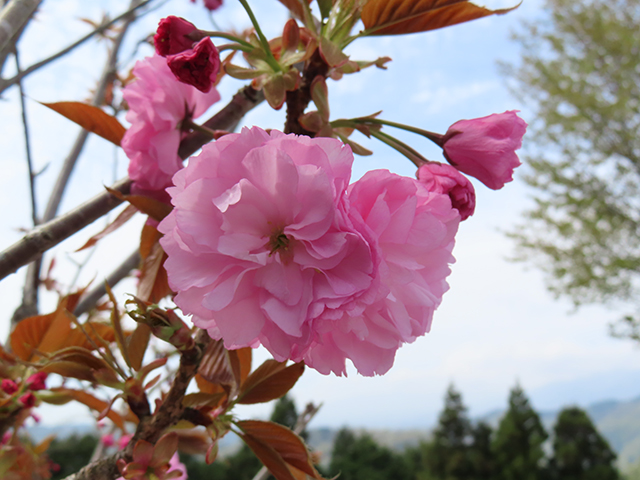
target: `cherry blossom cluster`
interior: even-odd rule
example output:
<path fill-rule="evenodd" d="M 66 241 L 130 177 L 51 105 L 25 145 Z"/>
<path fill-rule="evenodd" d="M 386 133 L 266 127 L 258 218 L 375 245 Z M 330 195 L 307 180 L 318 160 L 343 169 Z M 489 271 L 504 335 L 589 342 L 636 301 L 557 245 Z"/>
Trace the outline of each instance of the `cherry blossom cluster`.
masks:
<path fill-rule="evenodd" d="M 348 358 L 362 375 L 384 374 L 392 366 L 397 349 L 429 331 L 434 313 L 447 289 L 454 239 L 459 223 L 474 214 L 475 189 L 462 172 L 475 177 L 490 188 L 498 189 L 511 180 L 526 123 L 513 111 L 454 123 L 444 135 L 434 135 L 450 165 L 430 161 L 420 165 L 416 180 L 376 169 L 349 185 L 353 158 L 351 148 L 338 139 L 290 135 L 251 127 L 209 143 L 184 169 L 177 152 L 185 125 L 220 98 L 212 83 L 220 63 L 211 40 L 186 20 L 171 16 L 161 21 L 155 40 L 157 54 L 138 63 L 134 69 L 136 80 L 125 88 L 124 95 L 130 109 L 127 118 L 132 124 L 121 144 L 131 160 L 129 170 L 134 192 L 148 195 L 173 204 L 173 210 L 158 226 L 168 258 L 165 264 L 175 303 L 214 339 L 223 339 L 226 349 L 263 345 L 278 360 L 303 361 L 323 374 L 345 375 Z"/>

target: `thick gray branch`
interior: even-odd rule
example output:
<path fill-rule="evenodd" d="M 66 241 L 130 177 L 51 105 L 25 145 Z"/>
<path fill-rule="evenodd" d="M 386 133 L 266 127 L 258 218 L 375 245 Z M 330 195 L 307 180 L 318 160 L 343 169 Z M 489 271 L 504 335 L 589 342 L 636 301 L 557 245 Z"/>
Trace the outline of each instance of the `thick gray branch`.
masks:
<path fill-rule="evenodd" d="M 13 45 L 12 41 L 18 34 L 43 0 L 13 0 L 0 11 L 0 55 L 4 55 L 7 52 L 12 49 Z"/>

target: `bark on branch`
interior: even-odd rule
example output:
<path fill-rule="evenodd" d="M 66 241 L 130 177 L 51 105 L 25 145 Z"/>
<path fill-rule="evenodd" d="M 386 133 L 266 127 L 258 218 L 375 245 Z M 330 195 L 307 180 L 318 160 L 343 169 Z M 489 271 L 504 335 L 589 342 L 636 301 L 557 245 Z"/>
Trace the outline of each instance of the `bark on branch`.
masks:
<path fill-rule="evenodd" d="M 106 214 L 122 202 L 105 191 L 67 213 L 38 226 L 13 245 L 0 253 L 0 280 L 37 258 L 38 256 Z M 235 126 L 245 114 L 264 100 L 263 94 L 248 86 L 240 90 L 227 105 L 204 124 L 210 129 L 225 130 Z M 181 143 L 179 154 L 184 159 L 212 139 L 205 134 L 195 132 L 188 135 Z M 110 187 L 124 194 L 128 194 L 131 184 L 131 179 L 125 178 Z"/>
<path fill-rule="evenodd" d="M 12 41 L 19 33 L 43 0 L 13 0 L 0 11 L 0 56 L 12 49 L 13 46 Z"/>
<path fill-rule="evenodd" d="M 86 466 L 76 473 L 69 476 L 63 480 L 113 480 L 120 476 L 116 463 L 121 458 L 128 462 L 132 460 L 133 447 L 138 440 L 144 440 L 154 444 L 160 438 L 167 428 L 175 424 L 181 419 L 184 409 L 182 402 L 188 386 L 191 380 L 196 374 L 208 342 L 211 340 L 205 330 L 199 330 L 195 338 L 195 347 L 182 353 L 179 367 L 171 387 L 163 402 L 152 416 L 147 417 L 140 422 L 132 439 L 124 450 Z"/>

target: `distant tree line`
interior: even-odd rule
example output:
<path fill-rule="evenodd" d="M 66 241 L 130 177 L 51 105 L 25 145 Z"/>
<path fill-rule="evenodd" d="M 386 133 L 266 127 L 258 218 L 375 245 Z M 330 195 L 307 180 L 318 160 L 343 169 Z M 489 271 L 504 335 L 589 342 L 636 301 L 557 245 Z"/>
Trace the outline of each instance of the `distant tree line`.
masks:
<path fill-rule="evenodd" d="M 615 466 L 616 455 L 597 430 L 585 411 L 576 407 L 565 408 L 560 412 L 553 430 L 551 443 L 538 414 L 532 407 L 520 386 L 514 387 L 510 393 L 508 408 L 495 430 L 485 422 L 471 422 L 460 393 L 452 385 L 446 393 L 444 408 L 430 440 L 398 452 L 380 444 L 368 434 L 358 434 L 347 428 L 340 429 L 335 438 L 329 467 L 319 468 L 326 479 L 339 475 L 339 480 L 618 480 L 622 478 Z M 245 444 L 236 453 L 217 460 L 208 466 L 201 457 L 180 455 L 187 468 L 190 480 L 252 480 L 262 465 Z M 53 442 L 49 450 L 52 461 L 61 465 L 61 471 L 53 478 L 63 478 L 87 462 L 97 439 L 72 438 Z M 293 428 L 298 414 L 293 400 L 286 395 L 276 403 L 271 420 Z"/>

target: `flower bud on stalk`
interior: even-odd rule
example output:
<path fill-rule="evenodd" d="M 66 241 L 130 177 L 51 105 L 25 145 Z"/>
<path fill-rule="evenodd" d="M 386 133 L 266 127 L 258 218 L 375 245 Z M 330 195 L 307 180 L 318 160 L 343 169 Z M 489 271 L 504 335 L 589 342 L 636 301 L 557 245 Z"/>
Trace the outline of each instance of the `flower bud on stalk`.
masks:
<path fill-rule="evenodd" d="M 204 93 L 209 92 L 213 85 L 220 67 L 219 53 L 209 37 L 201 39 L 192 49 L 186 50 L 176 54 L 167 56 L 167 63 L 172 72 L 180 82 L 191 85 Z"/>
<path fill-rule="evenodd" d="M 473 215 L 475 207 L 475 192 L 473 186 L 469 180 L 461 174 L 452 166 L 435 162 L 430 162 L 421 166 L 417 172 L 417 177 L 420 182 L 426 186 L 429 191 L 436 193 L 444 194 L 449 196 L 451 200 L 453 208 L 457 209 L 461 216 L 462 221 Z"/>
<path fill-rule="evenodd" d="M 154 36 L 154 43 L 157 54 L 164 57 L 182 52 L 191 48 L 195 42 L 191 35 L 199 30 L 192 23 L 180 17 L 172 16 L 168 16 L 160 21 L 158 27 L 157 32 Z"/>
<path fill-rule="evenodd" d="M 449 162 L 460 171 L 476 178 L 490 188 L 496 190 L 502 188 L 505 183 L 512 181 L 513 170 L 521 164 L 515 151 L 521 147 L 522 141 L 527 125 L 525 121 L 516 115 L 516 111 L 509 111 L 471 120 L 461 120 L 453 124 L 438 143 L 442 146 L 445 157 Z"/>

